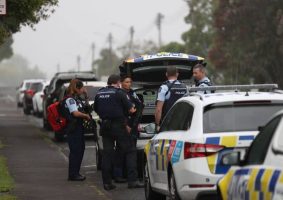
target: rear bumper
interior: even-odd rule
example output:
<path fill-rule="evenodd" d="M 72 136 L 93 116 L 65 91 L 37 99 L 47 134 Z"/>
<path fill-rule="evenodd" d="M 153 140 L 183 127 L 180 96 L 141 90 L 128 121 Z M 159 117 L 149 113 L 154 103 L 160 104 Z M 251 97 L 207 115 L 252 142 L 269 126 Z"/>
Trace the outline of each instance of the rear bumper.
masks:
<path fill-rule="evenodd" d="M 181 198 L 185 200 L 198 199 L 206 197 L 210 197 L 210 200 L 212 200 L 212 197 L 217 195 L 216 185 L 218 181 L 223 175 L 216 175 L 211 173 L 208 167 L 206 158 L 193 158 L 195 159 L 190 159 L 182 161 L 173 165 L 173 169 L 177 186 L 178 193 Z"/>

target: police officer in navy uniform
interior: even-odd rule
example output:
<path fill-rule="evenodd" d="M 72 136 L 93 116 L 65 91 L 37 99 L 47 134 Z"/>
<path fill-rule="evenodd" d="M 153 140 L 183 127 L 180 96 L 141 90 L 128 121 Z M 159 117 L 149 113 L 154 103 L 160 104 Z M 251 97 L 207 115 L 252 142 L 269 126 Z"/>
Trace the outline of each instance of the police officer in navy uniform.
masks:
<path fill-rule="evenodd" d="M 111 190 L 116 188 L 116 186 L 112 184 L 112 168 L 113 164 L 115 165 L 117 164 L 112 161 L 117 162 L 117 159 L 114 159 L 114 153 L 115 143 L 120 150 L 125 153 L 127 160 L 130 160 L 130 154 L 127 153 L 129 148 L 131 144 L 129 140 L 129 133 L 127 130 L 127 119 L 128 113 L 132 113 L 137 112 L 133 105 L 125 94 L 120 88 L 120 75 L 111 75 L 107 82 L 108 86 L 99 90 L 95 98 L 95 102 L 94 109 L 101 119 L 102 120 L 100 129 L 100 133 L 102 137 L 103 142 L 102 165 L 102 177 L 105 190 Z M 139 186 L 136 180 L 136 177 L 130 177 L 134 179 L 128 181 L 131 181 L 132 186 Z M 131 167 L 127 162 L 127 167 L 128 171 L 132 171 Z M 131 173 L 128 172 L 128 179 Z"/>
<path fill-rule="evenodd" d="M 130 169 L 127 169 L 128 173 L 129 188 L 136 188 L 137 186 L 133 181 L 136 181 L 137 177 L 137 150 L 136 146 L 137 142 L 137 139 L 139 135 L 138 128 L 138 126 L 141 120 L 143 108 L 144 106 L 141 98 L 142 96 L 139 97 L 131 87 L 132 85 L 132 80 L 130 76 L 121 74 L 121 88 L 124 93 L 129 97 L 129 99 L 135 107 L 136 108 L 136 112 L 128 115 L 127 124 L 126 128 L 129 134 L 129 137 L 128 137 L 130 145 L 127 152 L 126 151 L 126 159 L 127 167 Z M 122 157 L 118 160 L 120 160 L 119 165 L 114 167 L 115 182 L 122 183 L 127 181 L 121 177 L 123 177 L 123 164 L 125 156 L 125 155 L 119 155 L 120 152 L 119 147 L 116 150 L 117 156 L 118 154 L 117 158 Z M 144 184 L 138 183 L 138 186 L 142 187 L 143 187 Z"/>
<path fill-rule="evenodd" d="M 193 75 L 195 83 L 195 87 L 204 87 L 211 86 L 213 85 L 209 78 L 206 76 L 206 72 L 205 67 L 203 64 L 196 64 L 193 68 Z M 203 93 L 208 94 L 206 93 L 211 93 L 211 91 L 198 91 L 198 93 Z"/>
<path fill-rule="evenodd" d="M 179 73 L 178 74 L 178 69 L 174 66 L 168 66 L 167 68 L 166 75 L 168 80 L 165 82 L 160 86 L 157 98 L 156 108 L 155 113 L 155 121 L 157 129 L 158 131 L 161 122 L 167 113 L 173 105 L 178 99 L 182 97 L 186 94 L 187 90 L 186 85 L 181 82 L 177 80 Z"/>
<path fill-rule="evenodd" d="M 90 115 L 83 113 L 84 109 L 83 103 L 80 99 L 79 96 L 85 93 L 86 91 L 81 81 L 77 79 L 72 79 L 67 90 L 67 97 L 65 100 L 65 105 L 67 116 L 67 126 L 66 130 L 67 134 L 67 138 L 70 151 L 69 156 L 69 176 L 68 181 L 81 181 L 85 180 L 85 176 L 80 174 L 80 169 L 83 158 L 85 147 L 83 120 L 90 120 Z"/>

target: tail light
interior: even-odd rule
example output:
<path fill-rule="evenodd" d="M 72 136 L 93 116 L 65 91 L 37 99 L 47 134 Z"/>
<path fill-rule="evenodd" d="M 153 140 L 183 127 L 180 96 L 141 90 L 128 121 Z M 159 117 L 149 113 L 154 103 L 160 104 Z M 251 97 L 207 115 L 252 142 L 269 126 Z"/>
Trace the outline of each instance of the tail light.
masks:
<path fill-rule="evenodd" d="M 206 157 L 210 155 L 212 155 L 218 152 L 224 148 L 225 147 L 220 145 L 206 144 L 189 143 L 185 143 L 184 150 L 184 157 L 185 159 L 201 157 Z"/>
<path fill-rule="evenodd" d="M 35 94 L 33 90 L 27 90 L 24 92 L 28 95 L 33 96 Z"/>

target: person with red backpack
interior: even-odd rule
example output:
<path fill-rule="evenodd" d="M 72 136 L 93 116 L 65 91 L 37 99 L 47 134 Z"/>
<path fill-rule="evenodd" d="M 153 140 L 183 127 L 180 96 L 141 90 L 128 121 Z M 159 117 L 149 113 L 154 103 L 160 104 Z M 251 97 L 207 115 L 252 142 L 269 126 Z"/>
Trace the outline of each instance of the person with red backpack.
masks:
<path fill-rule="evenodd" d="M 67 120 L 67 123 L 65 131 L 67 132 L 67 139 L 70 151 L 69 156 L 69 168 L 68 181 L 83 181 L 87 178 L 80 174 L 80 169 L 85 149 L 84 129 L 83 124 L 83 120 L 91 120 L 90 115 L 84 113 L 84 105 L 79 95 L 85 94 L 86 91 L 84 87 L 83 82 L 77 79 L 72 79 L 67 90 L 67 95 L 63 102 L 63 106 L 65 106 L 65 116 Z"/>

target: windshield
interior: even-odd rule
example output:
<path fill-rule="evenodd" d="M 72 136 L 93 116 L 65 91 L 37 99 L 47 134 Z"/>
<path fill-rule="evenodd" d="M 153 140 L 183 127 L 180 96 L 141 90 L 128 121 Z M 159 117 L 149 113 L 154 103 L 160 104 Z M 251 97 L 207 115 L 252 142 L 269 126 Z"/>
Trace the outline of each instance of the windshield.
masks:
<path fill-rule="evenodd" d="M 236 105 L 238 104 L 226 105 L 211 105 L 206 107 L 204 111 L 203 122 L 204 129 L 204 133 L 230 132 L 241 131 L 257 131 L 259 126 L 264 126 L 269 118 L 279 110 L 283 109 L 283 103 L 277 104 L 279 103 L 264 103 L 262 104 L 242 104 Z"/>

